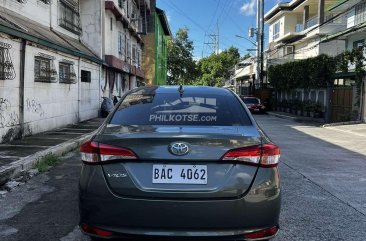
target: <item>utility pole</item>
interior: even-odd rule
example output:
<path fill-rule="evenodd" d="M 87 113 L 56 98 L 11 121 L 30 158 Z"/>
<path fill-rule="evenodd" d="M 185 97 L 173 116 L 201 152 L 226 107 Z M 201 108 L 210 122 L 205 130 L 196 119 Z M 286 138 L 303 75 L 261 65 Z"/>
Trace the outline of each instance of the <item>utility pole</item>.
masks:
<path fill-rule="evenodd" d="M 257 6 L 256 25 L 256 44 L 257 48 L 256 59 L 256 76 L 255 83 L 253 83 L 254 88 L 255 90 L 256 83 L 257 85 L 260 80 L 260 76 L 261 74 L 260 67 L 260 57 L 261 49 L 260 36 L 261 20 L 260 22 L 261 16 L 261 0 L 257 0 Z"/>
<path fill-rule="evenodd" d="M 216 38 L 216 46 L 215 51 L 218 56 L 219 53 L 219 48 L 220 50 L 219 45 L 219 37 L 220 39 L 219 30 L 219 25 L 217 20 L 217 31 L 216 35 L 217 33 Z"/>
<path fill-rule="evenodd" d="M 264 70 L 264 0 L 260 0 L 261 2 L 261 24 L 260 33 L 261 37 L 260 42 L 261 42 L 260 47 L 260 65 L 261 63 L 260 72 L 260 86 L 261 90 L 263 88 Z"/>
<path fill-rule="evenodd" d="M 209 46 L 214 53 L 217 54 L 219 53 L 219 37 L 218 30 L 217 28 L 217 33 L 215 34 L 206 34 L 207 37 L 209 37 L 209 41 L 205 42 L 204 43 L 204 44 Z"/>

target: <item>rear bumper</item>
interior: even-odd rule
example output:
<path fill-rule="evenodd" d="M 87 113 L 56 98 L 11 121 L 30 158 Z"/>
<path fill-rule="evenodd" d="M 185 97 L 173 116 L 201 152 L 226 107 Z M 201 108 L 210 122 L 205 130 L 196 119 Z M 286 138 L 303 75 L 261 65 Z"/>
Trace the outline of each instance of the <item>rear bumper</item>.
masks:
<path fill-rule="evenodd" d="M 139 236 L 160 238 L 165 237 L 189 237 L 193 239 L 197 237 L 229 239 L 244 239 L 243 234 L 279 225 L 278 224 L 280 209 L 280 187 L 277 168 L 260 168 L 250 191 L 243 198 L 227 200 L 169 200 L 126 198 L 119 197 L 110 191 L 99 166 L 84 166 L 82 176 L 89 177 L 80 179 L 80 222 L 95 227 L 101 228 L 113 232 L 113 236 L 122 237 Z"/>

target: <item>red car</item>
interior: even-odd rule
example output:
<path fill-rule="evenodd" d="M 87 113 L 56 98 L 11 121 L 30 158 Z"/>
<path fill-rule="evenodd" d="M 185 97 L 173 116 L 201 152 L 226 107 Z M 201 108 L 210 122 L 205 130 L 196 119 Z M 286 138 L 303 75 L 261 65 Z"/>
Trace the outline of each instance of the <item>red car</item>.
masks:
<path fill-rule="evenodd" d="M 247 107 L 251 112 L 252 113 L 265 113 L 266 111 L 266 107 L 263 105 L 261 103 L 259 98 L 253 97 L 241 96 L 241 98 L 246 105 Z"/>

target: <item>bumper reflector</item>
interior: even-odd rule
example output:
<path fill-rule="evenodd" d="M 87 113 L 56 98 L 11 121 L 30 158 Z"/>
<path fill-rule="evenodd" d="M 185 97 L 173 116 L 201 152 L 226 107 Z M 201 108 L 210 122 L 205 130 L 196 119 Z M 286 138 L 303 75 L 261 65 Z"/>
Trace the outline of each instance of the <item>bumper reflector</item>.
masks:
<path fill-rule="evenodd" d="M 278 230 L 278 227 L 276 226 L 270 228 L 258 231 L 246 234 L 245 233 L 245 238 L 249 240 L 255 240 L 264 238 L 271 237 L 277 234 Z"/>
<path fill-rule="evenodd" d="M 104 237 L 108 237 L 113 235 L 114 234 L 110 231 L 109 231 L 94 227 L 92 227 L 84 223 L 83 223 L 80 225 L 82 229 L 85 233 L 92 234 Z"/>

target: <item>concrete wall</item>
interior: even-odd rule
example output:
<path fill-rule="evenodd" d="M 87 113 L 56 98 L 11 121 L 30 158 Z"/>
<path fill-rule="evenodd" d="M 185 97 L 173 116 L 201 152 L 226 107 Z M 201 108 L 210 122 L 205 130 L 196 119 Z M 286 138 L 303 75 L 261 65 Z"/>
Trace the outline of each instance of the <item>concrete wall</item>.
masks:
<path fill-rule="evenodd" d="M 19 13 L 21 12 L 24 17 L 31 19 L 45 26 L 50 26 L 50 4 L 45 4 L 44 2 L 35 0 L 29 0 L 24 2 L 26 3 L 19 3 L 18 1 L 14 0 L 0 0 L 0 6 L 4 7 L 12 11 Z M 49 1 L 52 2 L 55 6 L 57 2 L 57 1 L 53 0 L 54 1 Z"/>
<path fill-rule="evenodd" d="M 322 54 L 326 54 L 330 56 L 336 56 L 344 52 L 346 47 L 345 41 L 343 40 L 334 40 L 329 42 L 323 43 L 320 44 L 320 48 L 319 53 Z"/>
<path fill-rule="evenodd" d="M 83 32 L 81 38 L 82 42 L 92 50 L 99 58 L 103 57 L 102 47 L 103 45 L 102 33 L 104 32 L 102 22 L 102 7 L 104 7 L 104 0 L 81 0 L 80 3 L 80 11 L 81 9 L 80 15 Z"/>
<path fill-rule="evenodd" d="M 29 42 L 26 46 L 25 58 L 24 91 L 24 134 L 29 135 L 49 130 L 87 119 L 97 117 L 100 104 L 99 99 L 99 85 L 100 65 L 69 55 L 59 52 Z M 19 88 L 20 84 L 20 40 L 12 39 L 8 36 L 2 34 L 0 38 L 0 42 L 11 44 L 12 48 L 9 50 L 10 56 L 16 72 L 16 78 L 12 80 L 0 80 L 0 142 L 7 142 L 14 138 L 18 137 L 18 133 L 20 129 L 20 114 L 19 96 L 21 92 Z M 60 83 L 57 76 L 57 82 L 53 83 L 35 82 L 34 65 L 34 57 L 41 53 L 53 56 L 53 64 L 58 74 L 59 72 L 59 62 L 65 60 L 73 62 L 73 67 L 76 74 L 76 84 L 70 84 Z M 80 82 L 80 70 L 86 70 L 91 72 L 91 83 Z"/>
<path fill-rule="evenodd" d="M 285 21 L 284 28 L 284 35 L 291 32 L 295 32 L 295 30 L 297 23 L 301 23 L 302 22 L 298 22 L 298 17 L 299 15 L 295 13 L 293 13 L 285 15 L 284 23 Z"/>
<path fill-rule="evenodd" d="M 21 47 L 20 40 L 15 39 L 11 39 L 7 36 L 0 33 L 0 42 L 6 43 L 11 45 L 11 49 L 9 49 L 11 60 L 14 66 L 15 74 L 16 75 L 15 79 L 0 80 L 0 144 L 2 140 L 7 141 L 17 136 L 18 136 L 20 128 L 19 123 L 19 79 L 20 73 L 19 68 L 15 68 L 20 65 L 20 53 Z"/>

